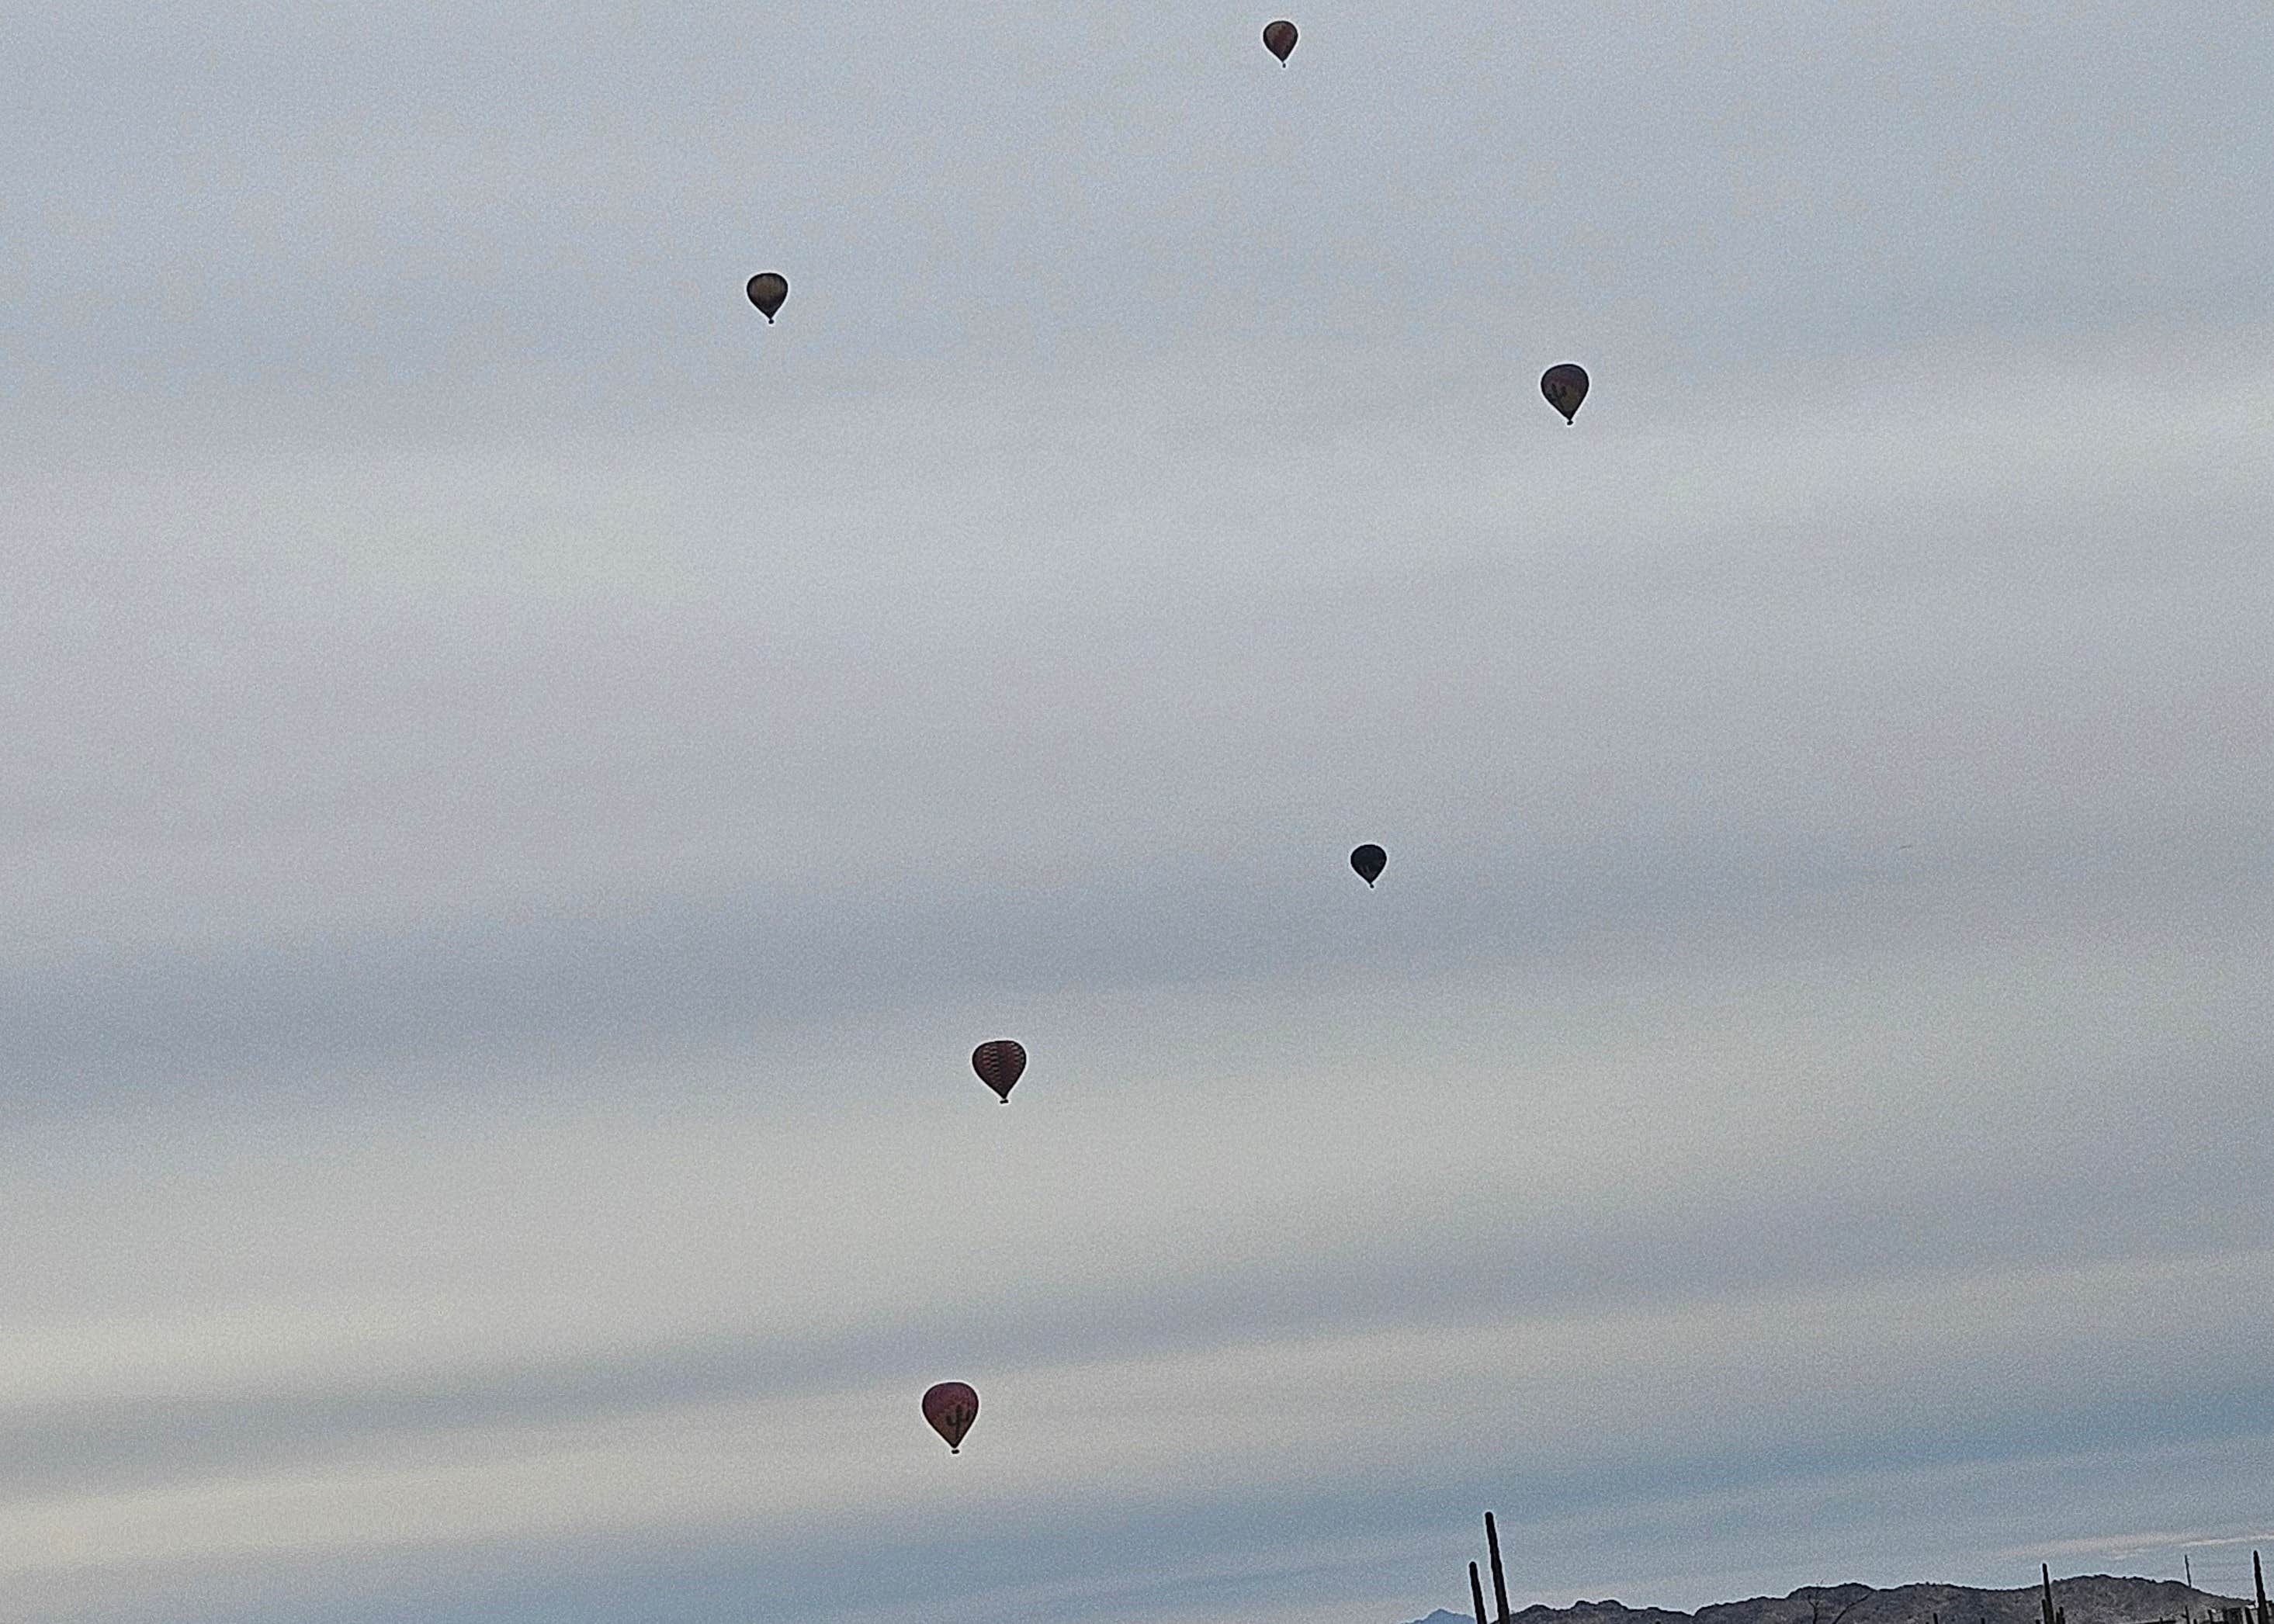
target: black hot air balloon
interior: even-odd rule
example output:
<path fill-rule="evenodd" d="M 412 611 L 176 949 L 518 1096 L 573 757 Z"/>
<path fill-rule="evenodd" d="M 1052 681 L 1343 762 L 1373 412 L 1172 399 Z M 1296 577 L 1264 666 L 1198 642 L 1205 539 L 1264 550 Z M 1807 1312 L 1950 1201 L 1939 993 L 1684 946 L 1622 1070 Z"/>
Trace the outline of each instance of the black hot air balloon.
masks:
<path fill-rule="evenodd" d="M 787 279 L 778 273 L 768 272 L 751 276 L 747 287 L 749 298 L 771 324 L 787 300 L 789 289 Z"/>
<path fill-rule="evenodd" d="M 1583 368 L 1574 364 L 1561 364 L 1549 368 L 1541 377 L 1540 388 L 1547 402 L 1571 423 L 1589 388 L 1589 376 Z"/>
<path fill-rule="evenodd" d="M 930 1387 L 922 1397 L 922 1407 L 925 1419 L 950 1447 L 951 1454 L 960 1453 L 960 1445 L 977 1416 L 980 1402 L 974 1388 L 961 1382 L 944 1382 Z"/>
<path fill-rule="evenodd" d="M 1009 1094 L 1027 1066 L 1027 1055 L 1022 1046 L 1015 1041 L 998 1040 L 981 1043 L 974 1051 L 971 1060 L 974 1070 L 983 1081 L 999 1096 L 1001 1103 L 1007 1105 Z"/>
<path fill-rule="evenodd" d="M 1267 49 L 1284 65 L 1298 41 L 1298 29 L 1291 21 L 1282 19 L 1270 22 L 1263 30 L 1262 40 Z"/>
<path fill-rule="evenodd" d="M 1386 868 L 1386 853 L 1382 846 L 1371 843 L 1359 845 L 1350 854 L 1350 862 L 1352 868 L 1371 888 Z"/>

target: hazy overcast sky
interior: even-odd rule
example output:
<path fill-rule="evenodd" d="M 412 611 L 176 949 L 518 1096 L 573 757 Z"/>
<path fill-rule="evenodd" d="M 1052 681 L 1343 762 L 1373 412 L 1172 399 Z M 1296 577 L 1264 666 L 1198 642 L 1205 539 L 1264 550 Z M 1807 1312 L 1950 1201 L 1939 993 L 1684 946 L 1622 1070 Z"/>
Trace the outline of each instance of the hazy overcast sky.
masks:
<path fill-rule="evenodd" d="M 2176 1571 L 2187 1544 L 2274 1528 L 2274 10 L 2241 3 L 1306 3 L 1284 70 L 1259 41 L 1269 12 L 1192 3 L 0 2 L 0 1617 L 29 1624 L 1393 1624 L 1464 1605 L 1479 1511 L 1500 1510 L 1522 1600 L 1692 1604 L 1806 1583 Z M 949 1379 L 974 1384 L 983 1414 L 952 1459 L 917 1413 Z M 970 1074 L 974 1043 L 1020 1039 L 1033 1058 L 1009 1110 Z M 1552 363 L 1594 379 L 1575 427 L 1539 396 Z M 2236 1588 L 2241 1546 L 2199 1543 L 2199 1581 Z M 742 296 L 766 268 L 794 289 L 770 328 Z M 1369 892 L 1345 859 L 1377 840 L 1390 854 Z"/>

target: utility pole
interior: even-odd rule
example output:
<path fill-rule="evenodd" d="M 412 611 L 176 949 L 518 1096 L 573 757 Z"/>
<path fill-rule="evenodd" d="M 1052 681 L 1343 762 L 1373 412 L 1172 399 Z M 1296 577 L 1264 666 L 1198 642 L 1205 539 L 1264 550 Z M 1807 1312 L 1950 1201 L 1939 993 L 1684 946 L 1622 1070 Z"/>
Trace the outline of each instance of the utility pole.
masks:
<path fill-rule="evenodd" d="M 2274 1615 L 2269 1614 L 2267 1593 L 2259 1553 L 2255 1548 L 2253 1553 L 2254 1579 L 2256 1595 L 2258 1624 L 2274 1624 Z"/>
<path fill-rule="evenodd" d="M 1493 1513 L 1485 1513 L 1485 1522 L 1497 1614 L 1497 1624 L 1510 1624 L 1509 1603 L 1504 1581 L 1501 1552 Z"/>

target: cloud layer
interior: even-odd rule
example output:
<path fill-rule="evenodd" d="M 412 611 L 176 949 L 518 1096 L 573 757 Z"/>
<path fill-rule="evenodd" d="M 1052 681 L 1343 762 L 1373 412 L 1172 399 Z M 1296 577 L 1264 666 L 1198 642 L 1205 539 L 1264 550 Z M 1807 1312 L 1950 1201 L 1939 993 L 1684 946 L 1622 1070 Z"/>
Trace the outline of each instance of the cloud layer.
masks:
<path fill-rule="evenodd" d="M 2265 1085 L 2274 1071 L 2274 680 L 2263 208 L 2274 23 L 2206 5 L 1812 14 L 1779 4 L 1312 12 L 1287 70 L 1209 7 L 988 13 L 846 5 L 644 14 L 494 4 L 362 14 L 5 5 L 19 66 L 0 116 L 0 509 L 10 516 L 0 717 L 0 1200 L 11 1310 L 0 1372 L 0 1597 L 23 1620 L 1340 1620 L 1386 1624 L 1457 1604 L 1476 1510 L 1500 1507 L 1524 1597 L 1692 1603 L 1836 1578 L 2009 1581 L 2040 1552 L 2155 1568 L 2265 1523 L 2246 1492 L 2271 1432 Z M 921 1426 L 915 1396 L 950 1376 L 980 1387 L 983 1417 L 953 1461 Z M 973 1043 L 1009 1034 L 1035 1059 L 1006 1111 L 965 1070 Z M 1570 429 L 1536 398 L 1540 368 L 1573 358 L 1597 388 Z M 770 330 L 738 291 L 765 264 L 794 284 Z M 1343 867 L 1361 838 L 1391 854 L 1375 892 Z"/>

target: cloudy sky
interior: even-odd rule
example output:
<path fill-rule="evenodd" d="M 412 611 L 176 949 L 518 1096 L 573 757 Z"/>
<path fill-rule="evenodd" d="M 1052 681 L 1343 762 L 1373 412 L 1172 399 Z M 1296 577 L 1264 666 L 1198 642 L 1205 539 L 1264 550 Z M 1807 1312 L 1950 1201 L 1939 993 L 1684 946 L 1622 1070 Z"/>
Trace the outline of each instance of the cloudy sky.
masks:
<path fill-rule="evenodd" d="M 1696 1603 L 1834 1579 L 2022 1583 L 2037 1562 L 2241 1583 L 2240 1538 L 2274 1526 L 2274 316 L 2273 11 L 2234 0 L 1306 4 L 1288 69 L 1257 42 L 1267 13 L 1184 0 L 1005 4 L 0 0 L 0 1618 L 28 1624 L 1390 1624 L 1464 1601 L 1480 1510 L 1498 1507 L 1522 1599 Z M 960 1458 L 923 1428 L 917 1395 L 955 1378 L 983 1395 Z M 972 1045 L 1005 1035 L 1034 1056 L 1009 1110 L 969 1074 Z M 1536 392 L 1568 359 L 1595 380 L 1572 428 Z M 742 293 L 765 267 L 794 285 L 772 328 Z M 1362 839 L 1390 853 L 1371 893 L 1344 862 Z"/>

